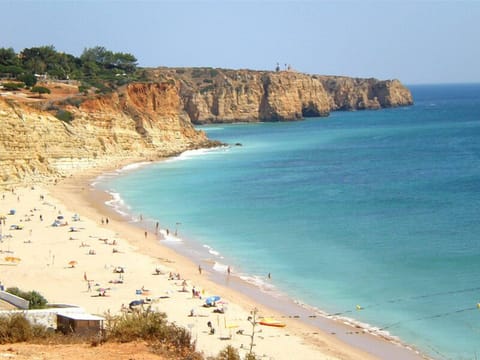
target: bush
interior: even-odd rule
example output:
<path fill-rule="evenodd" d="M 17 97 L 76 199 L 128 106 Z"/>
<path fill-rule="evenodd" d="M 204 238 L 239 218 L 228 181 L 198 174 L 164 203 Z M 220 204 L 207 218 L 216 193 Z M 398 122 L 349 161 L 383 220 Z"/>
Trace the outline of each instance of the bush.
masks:
<path fill-rule="evenodd" d="M 216 360 L 240 360 L 240 357 L 237 349 L 230 345 L 228 345 L 225 349 L 220 352 L 215 359 Z"/>
<path fill-rule="evenodd" d="M 39 293 L 35 291 L 31 291 L 27 292 L 23 291 L 16 287 L 12 287 L 5 290 L 9 293 L 15 295 L 28 301 L 29 301 L 29 309 L 41 309 L 46 308 L 47 302 L 47 300 Z"/>
<path fill-rule="evenodd" d="M 145 311 L 137 311 L 117 316 L 106 315 L 106 340 L 110 341 L 127 342 L 139 340 L 145 340 L 154 343 L 158 351 L 166 351 L 184 355 L 184 358 L 197 359 L 201 359 L 195 352 L 195 346 L 192 341 L 190 332 L 186 329 L 173 324 L 169 324 L 165 313 L 153 312 L 148 309 Z"/>
<path fill-rule="evenodd" d="M 19 313 L 14 313 L 16 314 L 0 316 L 0 344 L 13 343 L 37 340 L 37 341 L 47 339 L 52 337 L 53 333 L 48 331 L 46 327 L 39 325 L 33 325 L 27 320 L 23 314 Z"/>
<path fill-rule="evenodd" d="M 72 123 L 70 122 L 74 119 L 74 115 L 70 112 L 66 110 L 61 109 L 60 111 L 59 109 L 55 115 L 56 118 L 67 123 Z"/>
<path fill-rule="evenodd" d="M 42 86 L 34 86 L 33 88 L 32 86 L 31 92 L 38 93 L 38 96 L 41 97 L 41 94 L 49 94 L 51 93 L 50 89 L 47 88 Z"/>
<path fill-rule="evenodd" d="M 88 89 L 89 91 L 90 86 L 86 84 L 83 84 L 78 87 L 79 92 L 84 93 L 82 94 L 87 95 L 88 93 Z"/>
<path fill-rule="evenodd" d="M 34 74 L 30 74 L 26 73 L 28 74 L 24 74 L 17 76 L 17 79 L 25 83 L 26 86 L 29 87 L 33 86 L 37 83 L 37 79 Z"/>
<path fill-rule="evenodd" d="M 23 83 L 16 83 L 10 82 L 8 83 L 3 83 L 2 85 L 4 89 L 4 90 L 9 91 L 15 91 L 25 87 L 25 84 Z"/>
<path fill-rule="evenodd" d="M 208 85 L 202 88 L 201 88 L 199 92 L 202 94 L 206 94 L 205 93 L 214 91 L 215 87 L 215 85 L 211 84 L 213 85 Z"/>

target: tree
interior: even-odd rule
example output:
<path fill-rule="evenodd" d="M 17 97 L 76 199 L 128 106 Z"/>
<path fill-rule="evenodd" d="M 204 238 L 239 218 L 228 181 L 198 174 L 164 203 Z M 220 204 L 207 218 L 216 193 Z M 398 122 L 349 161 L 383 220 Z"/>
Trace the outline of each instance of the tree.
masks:
<path fill-rule="evenodd" d="M 25 73 L 18 76 L 17 77 L 18 80 L 24 82 L 25 84 L 25 86 L 29 87 L 33 86 L 37 83 L 37 79 L 33 73 Z"/>
<path fill-rule="evenodd" d="M 32 86 L 31 92 L 38 93 L 38 97 L 41 98 L 41 95 L 44 94 L 49 94 L 51 93 L 50 89 L 47 88 L 42 86 L 34 86 L 33 88 Z"/>
<path fill-rule="evenodd" d="M 19 65 L 19 61 L 17 56 L 13 48 L 0 48 L 0 65 L 7 66 L 17 66 Z"/>

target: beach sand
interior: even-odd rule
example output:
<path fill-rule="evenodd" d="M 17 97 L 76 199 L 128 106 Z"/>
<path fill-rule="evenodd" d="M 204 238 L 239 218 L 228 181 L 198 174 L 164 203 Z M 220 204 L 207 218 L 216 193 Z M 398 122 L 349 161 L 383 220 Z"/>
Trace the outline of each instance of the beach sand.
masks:
<path fill-rule="evenodd" d="M 108 195 L 92 188 L 90 182 L 105 169 L 97 169 L 64 180 L 55 185 L 18 188 L 0 193 L 0 213 L 7 216 L 1 233 L 13 235 L 0 243 L 0 279 L 5 287 L 17 287 L 24 291 L 37 290 L 51 303 L 75 304 L 94 314 L 119 313 L 134 300 L 151 299 L 152 308 L 166 313 L 169 321 L 190 329 L 198 350 L 207 355 L 215 355 L 229 344 L 239 349 L 242 359 L 249 349 L 252 324 L 247 319 L 256 308 L 258 317 L 273 317 L 286 323 L 286 327 L 280 328 L 255 325 L 254 353 L 269 359 L 362 359 L 385 358 L 380 354 L 385 353 L 390 359 L 421 358 L 413 353 L 382 338 L 370 335 L 361 330 L 337 322 L 339 332 L 355 338 L 347 344 L 335 333 L 326 332 L 293 318 L 287 317 L 229 287 L 223 286 L 211 280 L 207 268 L 199 274 L 198 265 L 163 245 L 151 231 L 146 235 L 141 223 L 133 224 L 107 207 Z M 205 298 L 214 295 L 222 297 L 215 307 L 204 307 Z M 180 279 L 169 280 L 169 273 L 180 274 Z M 62 226 L 51 226 L 55 220 L 69 223 Z M 202 298 L 192 296 L 192 287 L 199 291 Z M 226 310 L 224 315 L 213 311 L 223 306 Z M 24 228 L 18 230 L 9 230 L 15 224 Z M 215 333 L 210 335 L 209 321 L 215 329 Z M 16 210 L 14 215 L 7 215 L 11 208 Z M 377 356 L 371 354 L 371 348 L 382 349 L 374 352 Z M 74 221 L 74 214 L 78 214 L 80 220 Z M 114 272 L 121 267 L 124 273 Z M 184 293 L 182 284 L 185 279 L 186 284 Z M 106 296 L 98 296 L 104 291 Z"/>

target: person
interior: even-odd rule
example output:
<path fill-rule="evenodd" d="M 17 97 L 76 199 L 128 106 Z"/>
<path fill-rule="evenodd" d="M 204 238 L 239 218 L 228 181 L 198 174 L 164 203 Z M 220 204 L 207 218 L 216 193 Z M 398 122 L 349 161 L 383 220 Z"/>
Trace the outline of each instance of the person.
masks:
<path fill-rule="evenodd" d="M 104 219 L 102 216 L 101 221 L 102 226 L 104 223 Z"/>
<path fill-rule="evenodd" d="M 201 275 L 202 273 L 202 269 L 200 264 L 198 267 L 199 274 Z"/>
<path fill-rule="evenodd" d="M 212 336 L 215 332 L 215 330 L 210 320 L 209 322 L 208 320 L 207 325 L 210 329 L 210 333 Z"/>
<path fill-rule="evenodd" d="M 148 235 L 147 231 L 144 232 L 145 239 L 146 239 Z"/>
<path fill-rule="evenodd" d="M 109 224 L 109 220 L 107 217 L 105 221 L 107 225 Z"/>
<path fill-rule="evenodd" d="M 268 273 L 268 279 L 271 279 L 271 273 Z"/>
<path fill-rule="evenodd" d="M 230 275 L 231 271 L 231 269 L 229 265 L 227 268 L 227 274 Z"/>

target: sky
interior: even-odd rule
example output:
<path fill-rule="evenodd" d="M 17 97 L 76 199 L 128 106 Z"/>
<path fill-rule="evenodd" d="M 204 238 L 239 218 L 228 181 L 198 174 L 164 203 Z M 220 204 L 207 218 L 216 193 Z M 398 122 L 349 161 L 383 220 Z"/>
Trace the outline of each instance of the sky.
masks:
<path fill-rule="evenodd" d="M 56 50 L 80 56 L 85 48 L 102 46 L 114 52 L 132 53 L 137 59 L 139 66 L 148 67 L 166 66 L 175 67 L 212 67 L 238 69 L 273 70 L 278 62 L 283 69 L 287 63 L 295 70 L 305 73 L 386 79 L 398 79 L 407 84 L 419 84 L 480 82 L 480 0 L 461 1 L 457 0 L 432 1 L 426 0 L 345 0 L 277 1 L 262 0 L 252 1 L 212 0 L 208 1 L 122 0 L 0 0 L 0 48 L 14 48 L 16 52 L 35 46 L 53 45 Z"/>

